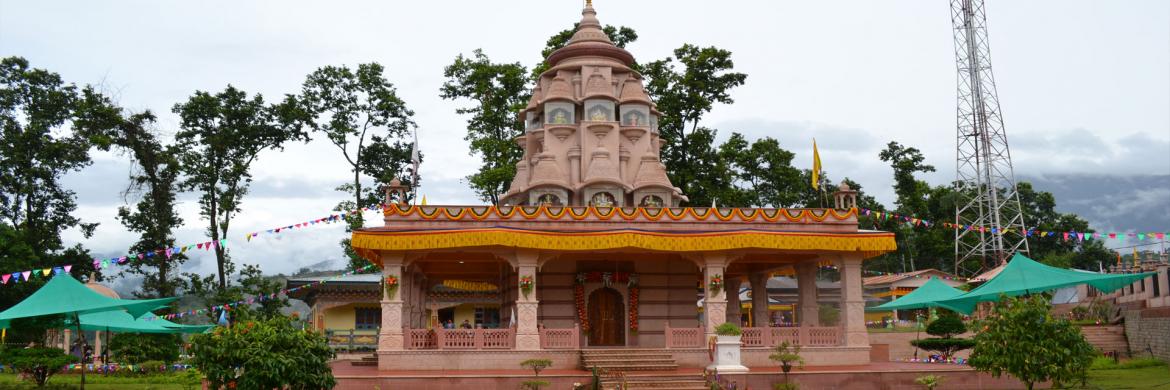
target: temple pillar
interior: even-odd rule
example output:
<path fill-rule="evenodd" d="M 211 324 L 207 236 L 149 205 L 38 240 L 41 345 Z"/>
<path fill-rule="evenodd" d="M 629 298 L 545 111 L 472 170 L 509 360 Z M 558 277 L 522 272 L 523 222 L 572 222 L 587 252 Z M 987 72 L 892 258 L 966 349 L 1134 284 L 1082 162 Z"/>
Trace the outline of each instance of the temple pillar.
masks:
<path fill-rule="evenodd" d="M 752 316 L 753 322 L 752 326 L 757 327 L 766 327 L 770 326 L 771 320 L 769 309 L 769 303 L 767 289 L 767 284 L 770 274 L 766 272 L 758 272 L 750 275 L 749 279 L 752 293 Z"/>
<path fill-rule="evenodd" d="M 725 322 L 732 323 L 738 325 L 742 325 L 742 305 L 739 292 L 742 282 L 740 276 L 730 277 L 726 278 L 725 290 L 727 291 L 727 310 Z"/>
<path fill-rule="evenodd" d="M 816 263 L 804 263 L 795 265 L 798 287 L 798 323 L 802 326 L 819 326 L 819 313 L 818 292 L 816 284 L 817 268 Z"/>
<path fill-rule="evenodd" d="M 868 333 L 865 324 L 864 312 L 865 304 L 862 293 L 862 274 L 861 270 L 862 258 L 860 254 L 854 253 L 841 254 L 837 263 L 840 274 L 841 296 L 841 311 L 840 320 L 843 331 L 843 345 L 851 347 L 869 346 Z"/>
<path fill-rule="evenodd" d="M 727 264 L 727 258 L 725 254 L 716 253 L 703 255 L 704 267 L 703 281 L 704 293 L 704 314 L 706 339 L 715 336 L 715 328 L 726 320 L 726 307 L 727 303 L 726 292 L 727 288 L 726 279 L 723 288 L 716 290 L 711 289 L 711 280 L 716 277 L 724 278 L 724 271 Z"/>
<path fill-rule="evenodd" d="M 405 256 L 403 252 L 383 252 L 381 256 L 382 264 L 382 298 L 380 302 L 381 308 L 382 323 L 379 331 L 378 346 L 378 352 L 404 350 L 403 316 L 404 303 L 402 297 L 402 285 Z M 392 296 L 385 284 L 388 277 L 393 277 L 398 280 L 399 286 Z"/>
<path fill-rule="evenodd" d="M 517 285 L 516 308 L 516 350 L 540 350 L 540 343 L 538 325 L 539 321 L 538 316 L 539 303 L 536 295 L 537 271 L 539 252 L 530 250 L 518 250 L 515 255 Z M 525 294 L 524 289 L 520 287 L 526 278 L 531 278 L 533 285 L 529 292 Z"/>
<path fill-rule="evenodd" d="M 1156 268 L 1157 275 L 1155 275 L 1159 288 L 1158 290 L 1162 297 L 1170 296 L 1170 266 L 1163 263 L 1158 265 Z"/>

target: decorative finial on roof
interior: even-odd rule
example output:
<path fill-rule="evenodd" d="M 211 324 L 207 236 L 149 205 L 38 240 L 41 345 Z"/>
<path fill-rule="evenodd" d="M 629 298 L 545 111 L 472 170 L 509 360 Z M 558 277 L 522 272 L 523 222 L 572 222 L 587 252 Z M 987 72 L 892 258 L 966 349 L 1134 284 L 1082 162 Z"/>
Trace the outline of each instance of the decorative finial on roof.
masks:
<path fill-rule="evenodd" d="M 586 0 L 586 7 L 592 7 L 592 0 Z"/>

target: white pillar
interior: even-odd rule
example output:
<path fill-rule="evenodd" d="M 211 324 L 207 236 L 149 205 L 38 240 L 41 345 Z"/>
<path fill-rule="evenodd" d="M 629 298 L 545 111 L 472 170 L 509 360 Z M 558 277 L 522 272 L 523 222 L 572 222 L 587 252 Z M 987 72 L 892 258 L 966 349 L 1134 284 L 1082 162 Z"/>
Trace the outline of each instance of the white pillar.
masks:
<path fill-rule="evenodd" d="M 765 272 L 758 272 L 750 275 L 750 279 L 752 295 L 752 318 L 754 327 L 768 327 L 770 324 L 770 313 L 768 308 L 769 304 L 767 289 L 766 285 L 770 275 Z"/>
<path fill-rule="evenodd" d="M 536 285 L 540 282 L 537 278 L 537 269 L 539 252 L 530 250 L 518 250 L 515 255 L 515 263 L 517 267 L 516 281 L 517 285 L 516 310 L 517 317 L 516 340 L 516 350 L 540 350 L 540 344 L 538 326 L 539 321 L 538 316 L 539 303 L 536 294 Z M 521 280 L 529 277 L 533 279 L 533 289 L 526 295 L 520 287 Z"/>
<path fill-rule="evenodd" d="M 386 288 L 382 289 L 381 311 L 382 321 L 379 335 L 378 352 L 389 351 L 400 351 L 404 349 L 403 319 L 403 301 L 402 297 L 403 287 L 403 274 L 405 254 L 401 252 L 383 252 L 381 256 L 382 264 L 382 281 L 384 285 L 387 278 L 392 276 L 398 280 L 399 285 L 397 290 L 391 297 Z"/>
<path fill-rule="evenodd" d="M 803 263 L 795 266 L 798 286 L 798 306 L 799 314 L 798 321 L 801 327 L 815 326 L 819 326 L 819 313 L 818 292 L 816 283 L 817 267 L 815 263 Z"/>
<path fill-rule="evenodd" d="M 865 326 L 864 311 L 865 305 L 862 293 L 862 275 L 861 268 L 862 258 L 860 254 L 848 253 L 840 256 L 838 264 L 841 280 L 841 312 L 840 319 L 844 335 L 843 339 L 844 345 L 852 347 L 869 346 L 868 333 Z"/>
<path fill-rule="evenodd" d="M 727 302 L 726 287 L 727 285 L 724 273 L 727 261 L 726 255 L 718 253 L 704 255 L 704 276 L 703 281 L 704 293 L 704 307 L 705 331 L 707 338 L 715 335 L 715 328 L 726 320 L 726 308 Z M 716 291 L 711 289 L 710 281 L 717 276 L 724 279 L 724 287 Z"/>

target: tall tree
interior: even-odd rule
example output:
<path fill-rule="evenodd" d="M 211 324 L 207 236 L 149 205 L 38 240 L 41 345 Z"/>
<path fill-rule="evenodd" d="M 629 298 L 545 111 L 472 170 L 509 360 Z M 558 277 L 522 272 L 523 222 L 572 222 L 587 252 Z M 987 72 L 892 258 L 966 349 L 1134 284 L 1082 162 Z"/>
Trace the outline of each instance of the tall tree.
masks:
<path fill-rule="evenodd" d="M 415 125 L 412 119 L 413 113 L 397 95 L 395 87 L 384 77 L 384 67 L 376 63 L 359 64 L 355 71 L 345 66 L 328 66 L 320 68 L 307 76 L 302 89 L 302 97 L 306 118 L 314 132 L 322 134 L 339 150 L 350 166 L 352 181 L 336 188 L 350 195 L 352 200 L 343 201 L 337 207 L 337 211 L 354 210 L 381 202 L 379 188 L 403 174 L 417 175 L 411 164 L 411 151 L 414 141 L 406 142 L 411 130 Z M 345 238 L 340 242 L 349 260 L 350 269 L 356 270 L 368 263 L 354 252 L 350 244 L 350 238 Z M 364 226 L 363 214 L 346 214 L 349 231 Z M 363 186 L 363 175 L 373 178 L 373 185 Z"/>
<path fill-rule="evenodd" d="M 642 67 L 643 75 L 650 79 L 645 87 L 663 115 L 659 120 L 659 127 L 663 139 L 667 141 L 662 151 L 662 158 L 672 182 L 688 195 L 692 204 L 706 204 L 718 196 L 721 178 L 717 176 L 726 174 L 710 169 L 709 156 L 716 155 L 712 141 L 717 131 L 698 127 L 703 115 L 710 111 L 716 103 L 730 104 L 734 102 L 730 95 L 730 89 L 744 84 L 747 75 L 732 71 L 734 65 L 729 51 L 713 47 L 702 47 L 686 44 L 674 51 L 674 58 L 668 58 L 646 64 Z M 677 70 L 675 59 L 682 68 Z"/>
<path fill-rule="evenodd" d="M 118 219 L 128 230 L 140 233 L 139 240 L 129 249 L 133 253 L 138 253 L 173 247 L 175 243 L 174 230 L 183 223 L 176 210 L 176 198 L 179 184 L 180 166 L 176 155 L 179 150 L 172 145 L 164 145 L 152 127 L 156 120 L 154 114 L 149 111 L 128 116 L 117 130 L 113 143 L 125 151 L 136 164 L 130 175 L 130 182 L 123 194 L 126 198 L 137 196 L 138 200 L 134 207 L 121 206 L 118 210 Z M 160 256 L 146 257 L 141 260 L 128 263 L 122 273 L 144 276 L 141 292 L 135 292 L 141 297 L 162 297 L 175 296 L 180 281 L 171 277 L 187 258 L 182 252 Z"/>
<path fill-rule="evenodd" d="M 739 133 L 732 133 L 731 137 L 719 147 L 719 157 L 729 163 L 737 185 L 733 193 L 739 197 L 724 197 L 731 204 L 745 207 L 749 206 L 782 208 L 796 206 L 800 200 L 799 195 L 803 186 L 807 187 L 808 181 L 801 181 L 801 171 L 791 165 L 794 153 L 782 148 L 777 140 L 770 137 L 762 138 L 750 143 Z"/>
<path fill-rule="evenodd" d="M 924 164 L 925 157 L 917 148 L 904 146 L 892 140 L 878 155 L 882 162 L 889 162 L 894 172 L 894 187 L 897 198 L 895 202 L 899 213 L 915 215 L 920 215 L 926 212 L 926 200 L 925 196 L 930 190 L 929 184 L 916 178 L 915 174 L 919 172 L 935 172 L 933 165 Z"/>
<path fill-rule="evenodd" d="M 227 237 L 232 219 L 240 210 L 239 206 L 249 187 L 251 179 L 250 168 L 263 150 L 280 149 L 285 142 L 307 138 L 302 130 L 303 112 L 295 97 L 289 96 L 280 104 L 268 105 L 260 95 L 249 98 L 246 92 L 229 85 L 224 91 L 214 94 L 198 91 L 184 103 L 176 104 L 172 110 L 180 117 L 180 130 L 176 135 L 178 154 L 184 176 L 181 189 L 198 191 L 201 216 L 208 221 L 208 236 L 215 242 Z M 227 288 L 227 271 L 230 260 L 226 248 L 216 244 L 214 251 L 216 256 L 219 289 Z"/>
<path fill-rule="evenodd" d="M 483 161 L 478 171 L 467 178 L 471 186 L 482 200 L 497 204 L 514 177 L 516 164 L 523 152 L 513 140 L 524 132 L 523 123 L 515 118 L 516 112 L 524 108 L 530 96 L 530 85 L 528 81 L 526 68 L 519 63 L 494 63 L 478 48 L 470 59 L 460 54 L 452 64 L 443 69 L 446 80 L 440 90 L 442 98 L 453 100 L 467 99 L 473 102 L 471 106 L 455 109 L 458 114 L 471 116 L 468 120 L 466 140 L 470 142 L 472 155 L 479 155 Z"/>
<path fill-rule="evenodd" d="M 26 59 L 16 57 L 0 58 L 0 262 L 8 273 L 70 264 L 74 274 L 85 274 L 94 271 L 88 252 L 78 244 L 67 248 L 61 238 L 62 231 L 78 228 L 86 238 L 91 236 L 97 224 L 83 222 L 74 215 L 77 207 L 75 193 L 61 185 L 63 175 L 80 170 L 91 163 L 89 149 L 102 139 L 91 136 L 105 130 L 110 124 L 102 114 L 112 109 L 105 105 L 106 99 L 90 87 L 79 88 L 62 80 L 56 73 L 30 67 Z M 35 278 L 30 282 L 12 283 L 0 290 L 0 307 L 9 307 L 40 287 L 45 279 Z M 43 327 L 25 327 L 20 322 L 13 324 L 21 334 L 28 330 L 33 337 L 43 333 Z"/>

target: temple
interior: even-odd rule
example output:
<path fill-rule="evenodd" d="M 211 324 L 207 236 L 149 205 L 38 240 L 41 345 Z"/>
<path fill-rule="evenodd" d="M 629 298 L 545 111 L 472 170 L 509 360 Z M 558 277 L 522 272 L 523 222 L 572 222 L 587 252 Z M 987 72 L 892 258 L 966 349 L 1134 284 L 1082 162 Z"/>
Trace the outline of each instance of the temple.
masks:
<path fill-rule="evenodd" d="M 774 365 L 768 360 L 769 348 L 783 341 L 801 344 L 808 364 L 866 364 L 871 356 L 865 321 L 861 267 L 863 260 L 896 249 L 893 233 L 859 230 L 854 192 L 844 185 L 835 196 L 833 209 L 783 209 L 680 207 L 688 199 L 668 178 L 659 154 L 664 143 L 656 126 L 660 115 L 633 66 L 633 55 L 609 41 L 589 4 L 570 43 L 550 55 L 527 107 L 519 113 L 526 130 L 515 140 L 525 152 L 516 167 L 515 179 L 498 206 L 412 206 L 401 203 L 402 188 L 390 188 L 383 226 L 355 230 L 351 243 L 358 253 L 381 267 L 380 314 L 377 342 L 379 370 L 470 369 L 515 369 L 522 360 L 537 357 L 552 359 L 554 368 L 578 368 L 588 350 L 655 350 L 663 357 L 656 368 L 705 367 L 710 363 L 708 344 L 716 326 L 728 322 L 744 326 L 742 361 L 748 367 Z M 766 282 L 777 272 L 796 276 L 798 296 L 793 320 L 770 317 Z M 833 323 L 820 320 L 816 279 L 819 266 L 836 266 L 840 276 L 839 318 Z M 753 315 L 742 321 L 740 284 L 750 285 Z"/>

